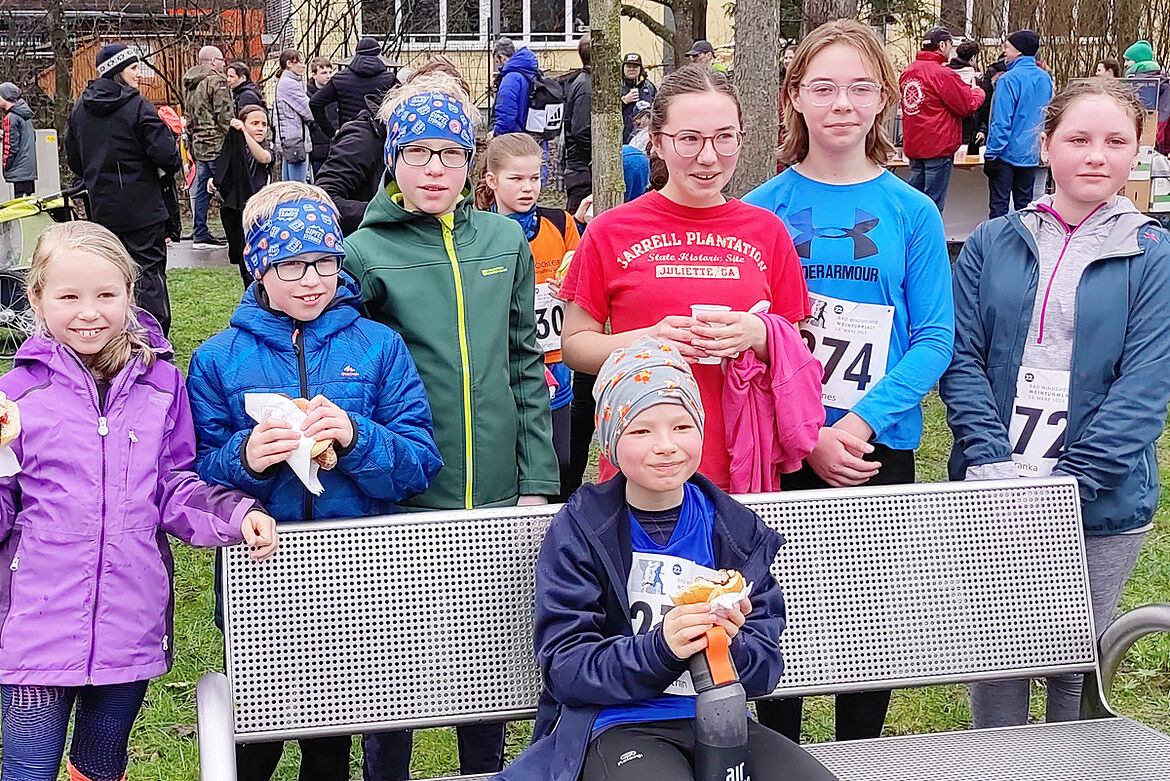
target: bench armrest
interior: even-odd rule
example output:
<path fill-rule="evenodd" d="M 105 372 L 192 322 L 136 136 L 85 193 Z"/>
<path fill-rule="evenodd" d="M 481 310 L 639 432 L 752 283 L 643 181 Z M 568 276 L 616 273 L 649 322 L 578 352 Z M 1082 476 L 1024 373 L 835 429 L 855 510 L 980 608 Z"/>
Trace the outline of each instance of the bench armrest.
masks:
<path fill-rule="evenodd" d="M 1098 718 L 1114 715 L 1108 705 L 1108 697 L 1117 671 L 1126 654 L 1135 642 L 1148 635 L 1160 632 L 1170 633 L 1170 604 L 1152 604 L 1136 608 L 1125 613 L 1108 626 L 1099 638 L 1099 680 L 1092 680 L 1098 676 L 1086 676 L 1082 699 L 1082 718 Z"/>
<path fill-rule="evenodd" d="M 229 682 L 226 676 L 217 672 L 209 672 L 199 679 L 196 690 L 200 781 L 237 781 L 235 754 L 234 727 L 234 715 Z"/>

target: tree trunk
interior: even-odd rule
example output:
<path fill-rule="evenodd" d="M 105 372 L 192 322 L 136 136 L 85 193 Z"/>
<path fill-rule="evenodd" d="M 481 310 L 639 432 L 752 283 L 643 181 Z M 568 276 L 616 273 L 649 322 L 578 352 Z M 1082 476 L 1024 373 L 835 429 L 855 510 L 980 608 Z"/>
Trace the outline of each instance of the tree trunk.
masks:
<path fill-rule="evenodd" d="M 733 79 L 740 96 L 744 126 L 748 131 L 740 153 L 737 167 L 729 188 L 732 195 L 740 197 L 772 176 L 776 169 L 776 150 L 779 120 L 779 53 L 776 43 L 779 37 L 780 7 L 774 0 L 737 0 L 735 12 L 735 58 Z"/>
<path fill-rule="evenodd" d="M 589 0 L 591 47 L 591 65 L 592 85 L 591 102 L 593 201 L 595 215 L 621 204 L 624 199 L 624 185 L 621 160 L 621 144 L 623 124 L 619 101 L 621 85 L 620 45 L 620 0 Z"/>
<path fill-rule="evenodd" d="M 674 62 L 676 68 L 687 64 L 686 54 L 695 41 L 694 32 L 694 25 L 695 9 L 693 0 L 677 0 L 674 5 L 674 36 L 672 41 L 674 50 Z"/>
<path fill-rule="evenodd" d="M 47 5 L 46 25 L 49 35 L 54 62 L 53 120 L 59 138 L 63 138 L 68 120 L 72 95 L 72 53 L 65 24 L 63 0 L 50 0 Z M 59 151 L 64 155 L 64 144 L 59 144 Z"/>
<path fill-rule="evenodd" d="M 802 38 L 810 32 L 826 22 L 844 18 L 856 18 L 858 9 L 858 0 L 806 0 L 803 5 L 801 36 Z"/>

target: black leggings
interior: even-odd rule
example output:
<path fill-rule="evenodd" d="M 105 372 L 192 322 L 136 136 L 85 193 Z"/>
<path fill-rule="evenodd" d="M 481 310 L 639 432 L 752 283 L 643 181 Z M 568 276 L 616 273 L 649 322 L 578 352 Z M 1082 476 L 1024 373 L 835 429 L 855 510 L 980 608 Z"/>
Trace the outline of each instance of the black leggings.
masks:
<path fill-rule="evenodd" d="M 561 489 L 562 501 L 567 500 L 581 485 L 589 461 L 591 445 L 595 430 L 594 418 L 595 404 L 593 393 L 596 376 L 582 372 L 573 371 L 573 400 L 571 404 L 571 428 L 569 448 L 569 464 L 567 470 L 562 472 Z"/>
<path fill-rule="evenodd" d="M 246 243 L 243 229 L 242 212 L 231 207 L 221 206 L 220 212 L 221 220 L 228 246 L 229 261 L 234 265 L 240 273 L 246 290 L 253 280 L 243 262 L 243 249 Z"/>
<path fill-rule="evenodd" d="M 694 778 L 693 766 L 695 747 L 693 720 L 682 719 L 613 726 L 591 741 L 587 750 L 580 781 L 683 781 Z M 752 778 L 780 778 L 781 768 L 783 781 L 836 781 L 836 776 L 796 744 L 775 732 L 749 720 L 748 728 L 748 748 L 754 771 Z"/>
<path fill-rule="evenodd" d="M 299 781 L 347 781 L 351 777 L 349 772 L 351 741 L 350 736 L 335 736 L 299 740 L 301 751 L 301 760 L 298 777 Z M 282 756 L 285 741 L 263 743 L 241 744 L 236 746 L 237 781 L 270 781 Z"/>
<path fill-rule="evenodd" d="M 890 699 L 890 690 L 837 694 L 835 705 L 835 736 L 838 741 L 880 737 Z M 875 443 L 873 452 L 863 457 L 868 461 L 879 461 L 883 465 L 878 473 L 864 485 L 901 485 L 915 483 L 914 450 L 896 450 Z M 799 741 L 802 716 L 802 697 L 757 701 L 757 713 L 761 723 L 794 741 Z M 805 463 L 799 472 L 782 476 L 782 491 L 828 488 L 828 484 Z"/>

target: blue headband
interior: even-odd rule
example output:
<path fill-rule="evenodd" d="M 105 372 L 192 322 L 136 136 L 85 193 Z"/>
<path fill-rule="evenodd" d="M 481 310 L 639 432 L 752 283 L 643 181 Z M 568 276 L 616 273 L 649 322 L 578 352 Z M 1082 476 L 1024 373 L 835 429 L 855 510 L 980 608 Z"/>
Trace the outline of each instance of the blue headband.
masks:
<path fill-rule="evenodd" d="M 450 140 L 471 151 L 469 170 L 472 164 L 475 147 L 474 129 L 461 104 L 451 96 L 439 91 L 410 96 L 396 107 L 389 118 L 385 154 L 389 169 L 393 173 L 397 150 L 404 145 L 424 140 Z"/>
<path fill-rule="evenodd" d="M 244 265 L 255 280 L 260 280 L 269 267 L 276 263 L 309 253 L 322 253 L 343 257 L 345 253 L 343 236 L 336 211 L 328 204 L 314 200 L 298 200 L 278 204 L 271 218 L 259 222 L 250 230 L 244 250 Z"/>

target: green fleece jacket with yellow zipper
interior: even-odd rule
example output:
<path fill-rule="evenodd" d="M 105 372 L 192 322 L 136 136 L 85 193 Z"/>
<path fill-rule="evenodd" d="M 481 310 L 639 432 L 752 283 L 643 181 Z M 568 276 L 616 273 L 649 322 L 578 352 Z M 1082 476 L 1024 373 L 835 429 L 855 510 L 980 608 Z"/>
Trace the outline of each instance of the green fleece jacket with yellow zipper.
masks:
<path fill-rule="evenodd" d="M 521 495 L 555 496 L 559 489 L 558 462 L 551 441 L 551 418 L 543 355 L 536 340 L 534 308 L 534 262 L 520 225 L 504 216 L 477 210 L 466 196 L 451 215 L 440 217 L 406 210 L 395 182 L 379 189 L 358 230 L 346 239 L 345 267 L 360 283 L 368 316 L 390 326 L 404 338 L 426 388 L 434 419 L 435 438 L 445 465 L 427 491 L 404 502 L 405 506 L 420 509 L 448 509 L 514 505 Z"/>

